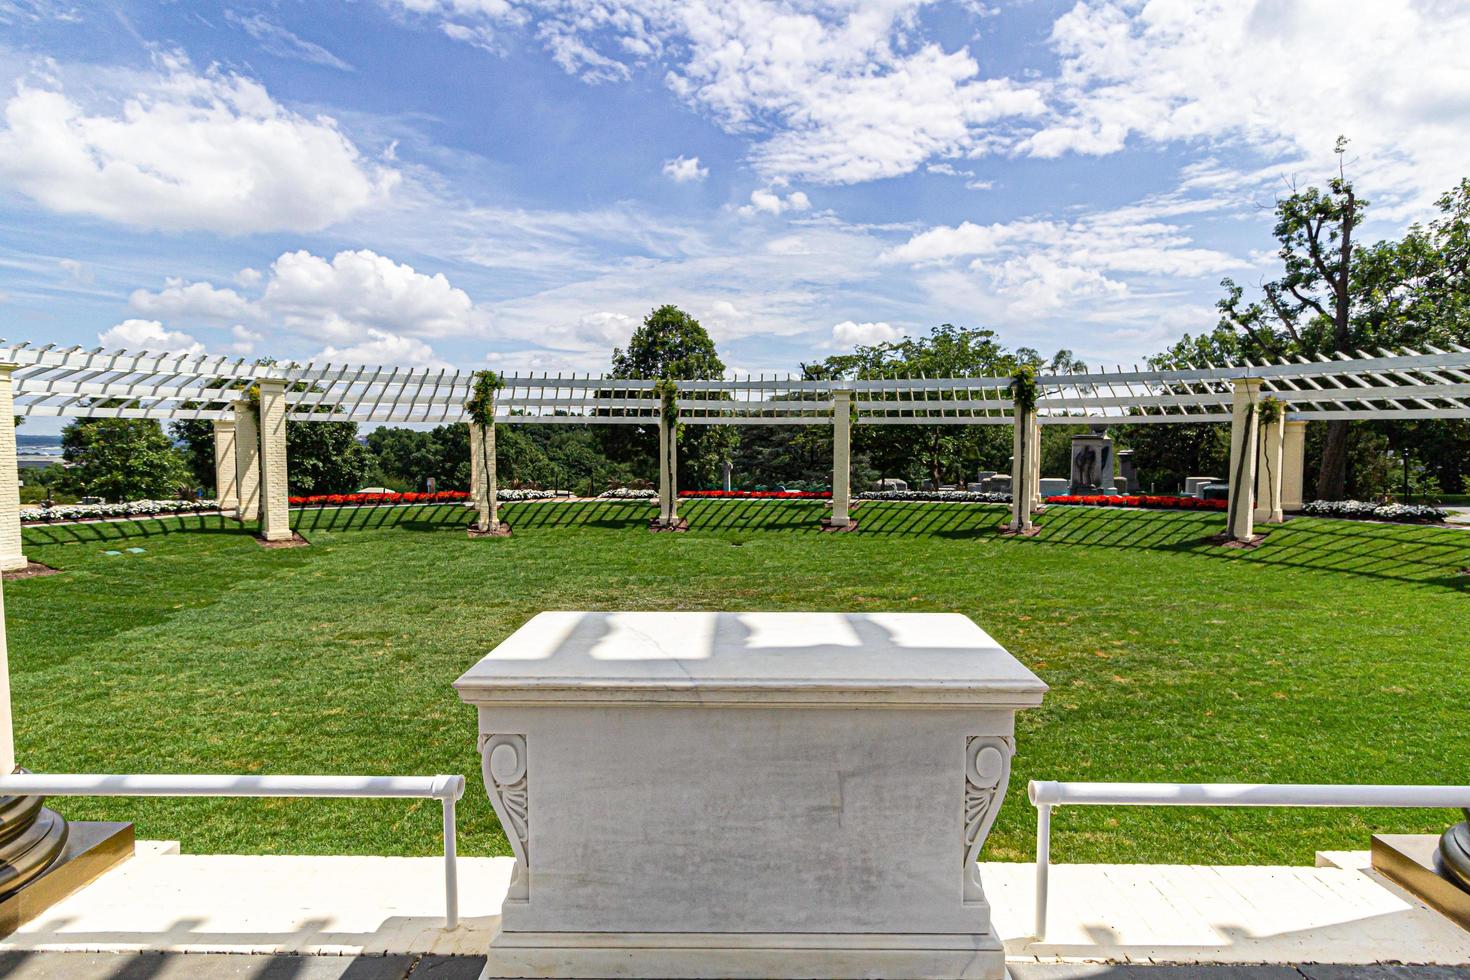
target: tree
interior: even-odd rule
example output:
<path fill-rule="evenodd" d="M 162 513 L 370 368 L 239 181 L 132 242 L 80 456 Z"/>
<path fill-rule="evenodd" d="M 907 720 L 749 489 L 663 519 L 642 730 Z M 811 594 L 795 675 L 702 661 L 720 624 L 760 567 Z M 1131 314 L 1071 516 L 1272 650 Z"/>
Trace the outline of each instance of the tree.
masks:
<path fill-rule="evenodd" d="M 357 440 L 358 424 L 350 421 L 287 421 L 287 473 L 290 493 L 302 495 L 348 493 L 359 489 L 373 465 L 372 454 Z"/>
<path fill-rule="evenodd" d="M 175 497 L 192 479 L 184 454 L 175 448 L 157 421 L 149 419 L 83 418 L 70 423 L 62 432 L 63 458 L 69 466 L 67 481 L 70 489 L 116 501 Z"/>
<path fill-rule="evenodd" d="M 426 430 L 382 426 L 367 435 L 367 446 L 375 460 L 379 480 L 387 485 L 406 490 L 424 490 L 430 477 L 434 480 L 436 488 L 443 490 L 469 490 L 470 460 L 468 427 L 466 423 L 453 423 Z"/>
<path fill-rule="evenodd" d="M 360 488 L 374 461 L 370 452 L 357 441 L 358 423 L 345 421 L 287 421 L 287 468 L 289 492 L 295 495 L 347 493 Z M 169 431 L 182 447 L 182 453 L 197 485 L 217 492 L 214 456 L 214 432 L 211 420 L 187 419 L 171 422 Z"/>
<path fill-rule="evenodd" d="M 1227 296 L 1218 303 L 1222 327 L 1244 333 L 1246 353 L 1262 360 L 1282 358 L 1291 354 L 1328 354 L 1353 351 L 1354 305 L 1373 284 L 1364 282 L 1363 270 L 1355 269 L 1354 233 L 1363 220 L 1369 202 L 1359 198 L 1344 165 L 1347 140 L 1340 136 L 1335 147 L 1338 158 L 1338 174 L 1329 180 L 1325 192 L 1313 186 L 1297 190 L 1276 202 L 1274 235 L 1278 240 L 1284 275 L 1260 285 L 1261 299 L 1245 304 L 1243 290 L 1228 278 L 1221 280 Z M 1323 499 L 1341 499 L 1345 488 L 1347 472 L 1348 421 L 1328 422 L 1316 485 L 1317 496 Z"/>
<path fill-rule="evenodd" d="M 960 327 L 946 323 L 935 328 L 926 336 L 857 347 L 852 353 L 829 357 L 822 364 L 824 376 L 849 379 L 890 377 L 917 378 L 1007 377 L 1021 364 L 1029 363 L 1053 373 L 1068 373 L 1086 369 L 1069 351 L 1060 351 L 1048 361 L 1032 349 L 1005 350 L 992 330 Z M 901 476 L 912 481 L 918 473 L 937 486 L 951 480 L 962 484 L 978 467 L 1005 470 L 1012 448 L 1012 429 L 999 425 L 906 425 L 898 426 L 858 426 L 853 444 L 883 476 Z"/>
<path fill-rule="evenodd" d="M 611 378 L 627 379 L 709 380 L 722 378 L 726 369 L 714 342 L 697 320 L 671 304 L 655 308 L 631 337 L 627 347 L 613 350 Z M 688 426 L 679 437 L 680 481 L 708 487 L 718 481 L 722 466 L 739 441 L 729 425 Z M 602 443 L 610 457 L 625 462 L 636 461 L 653 469 L 657 443 L 656 430 L 650 426 L 604 426 Z"/>

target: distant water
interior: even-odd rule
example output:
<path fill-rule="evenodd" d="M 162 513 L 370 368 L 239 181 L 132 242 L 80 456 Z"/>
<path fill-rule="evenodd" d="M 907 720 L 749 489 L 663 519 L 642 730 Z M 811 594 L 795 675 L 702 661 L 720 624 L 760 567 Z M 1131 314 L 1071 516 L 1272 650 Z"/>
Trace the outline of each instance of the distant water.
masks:
<path fill-rule="evenodd" d="M 59 435 L 29 434 L 18 432 L 16 436 L 18 453 L 23 456 L 53 456 L 60 458 L 62 454 L 61 442 Z"/>

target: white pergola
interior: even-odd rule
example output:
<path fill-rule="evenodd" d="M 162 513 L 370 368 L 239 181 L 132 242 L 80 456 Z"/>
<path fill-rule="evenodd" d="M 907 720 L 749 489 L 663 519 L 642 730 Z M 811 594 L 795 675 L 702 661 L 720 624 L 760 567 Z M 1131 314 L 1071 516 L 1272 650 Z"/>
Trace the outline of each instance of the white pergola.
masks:
<path fill-rule="evenodd" d="M 1279 519 L 1282 484 L 1300 486 L 1302 426 L 1312 420 L 1470 419 L 1470 348 L 1447 349 L 1357 351 L 1354 355 L 1201 365 L 1169 370 L 1131 368 L 1039 376 L 1035 413 L 1020 410 L 1011 397 L 1011 377 L 810 379 L 771 376 L 677 382 L 677 422 L 698 425 L 835 425 L 833 525 L 848 524 L 849 425 L 1014 425 L 1013 527 L 1029 530 L 1031 509 L 1039 505 L 1039 426 L 1232 422 L 1232 484 L 1252 488 L 1255 499 L 1231 510 L 1230 536 L 1250 539 L 1253 519 Z M 260 518 L 265 538 L 287 537 L 284 420 L 438 424 L 464 421 L 476 371 L 317 363 L 261 363 L 237 357 L 14 344 L 0 345 L 10 409 L 0 404 L 0 566 L 21 563 L 12 417 L 72 416 L 210 420 L 215 424 L 220 503 L 242 518 Z M 660 467 L 660 523 L 677 522 L 672 445 L 656 380 L 545 373 L 506 375 L 496 399 L 496 421 L 517 424 L 638 424 L 658 426 L 666 439 Z M 1268 395 L 1285 408 L 1279 423 L 1258 436 L 1255 407 Z M 482 462 L 474 466 L 477 499 L 492 498 L 493 473 Z M 1258 482 L 1256 461 L 1266 456 L 1283 462 L 1264 469 L 1272 478 Z M 476 458 L 485 460 L 485 433 L 475 433 Z"/>

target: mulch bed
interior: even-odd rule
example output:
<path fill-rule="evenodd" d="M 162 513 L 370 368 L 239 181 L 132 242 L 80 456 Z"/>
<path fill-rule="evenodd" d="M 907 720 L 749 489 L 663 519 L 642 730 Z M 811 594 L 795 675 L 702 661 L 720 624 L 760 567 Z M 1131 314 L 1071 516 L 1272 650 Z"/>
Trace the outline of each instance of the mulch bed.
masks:
<path fill-rule="evenodd" d="M 1040 525 L 1033 524 L 1029 529 L 1023 530 L 1012 530 L 1007 523 L 999 526 L 999 536 L 1009 538 L 1023 537 L 1028 538 L 1037 536 L 1042 530 Z"/>
<path fill-rule="evenodd" d="M 29 562 L 25 568 L 11 570 L 3 572 L 3 581 L 11 581 L 57 574 L 61 571 L 37 562 Z"/>
<path fill-rule="evenodd" d="M 649 526 L 649 530 L 656 533 L 663 532 L 675 532 L 673 533 L 685 532 L 689 530 L 689 524 L 686 518 L 677 518 L 675 522 L 667 525 L 661 523 L 658 517 L 650 519 Z"/>
<path fill-rule="evenodd" d="M 1255 534 L 1247 541 L 1236 540 L 1227 533 L 1222 533 L 1202 539 L 1206 543 L 1223 547 L 1244 550 L 1252 550 L 1261 546 L 1267 537 L 1266 533 Z"/>
<path fill-rule="evenodd" d="M 858 523 L 855 519 L 849 518 L 848 522 L 844 525 L 835 525 L 828 519 L 823 519 L 820 525 L 822 533 L 845 533 L 857 531 Z"/>
<path fill-rule="evenodd" d="M 274 541 L 267 541 L 257 536 L 255 540 L 262 548 L 273 549 L 306 547 L 310 545 L 309 541 L 298 533 L 293 532 L 291 538 Z"/>
<path fill-rule="evenodd" d="M 495 528 L 481 531 L 471 524 L 467 529 L 467 536 L 472 539 L 487 538 L 504 538 L 512 536 L 511 526 L 506 522 L 500 520 Z"/>

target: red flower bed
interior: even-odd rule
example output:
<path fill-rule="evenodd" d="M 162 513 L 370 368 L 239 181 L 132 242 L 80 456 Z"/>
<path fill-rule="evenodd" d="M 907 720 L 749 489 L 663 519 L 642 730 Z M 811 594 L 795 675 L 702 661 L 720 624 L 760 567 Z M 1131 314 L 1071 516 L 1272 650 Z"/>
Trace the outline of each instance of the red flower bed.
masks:
<path fill-rule="evenodd" d="M 1207 500 L 1191 497 L 1142 495 L 1061 495 L 1045 498 L 1047 505 L 1067 505 L 1071 504 L 1120 507 L 1171 509 L 1225 511 L 1228 506 L 1227 500 Z"/>
<path fill-rule="evenodd" d="M 678 495 L 682 498 L 754 499 L 830 499 L 831 492 L 801 491 L 765 491 L 681 490 Z"/>
<path fill-rule="evenodd" d="M 295 496 L 289 498 L 289 504 L 293 506 L 328 506 L 351 505 L 430 503 L 440 503 L 461 501 L 469 499 L 469 493 L 462 491 L 440 491 L 433 493 L 408 492 L 404 493 L 366 493 Z"/>

